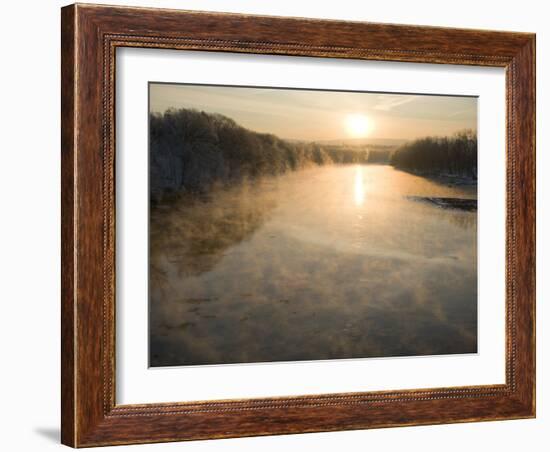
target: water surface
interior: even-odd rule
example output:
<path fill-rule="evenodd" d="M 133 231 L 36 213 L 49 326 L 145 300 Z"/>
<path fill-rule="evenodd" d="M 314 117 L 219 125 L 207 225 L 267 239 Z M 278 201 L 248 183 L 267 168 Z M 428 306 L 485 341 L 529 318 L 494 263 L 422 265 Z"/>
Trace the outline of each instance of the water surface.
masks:
<path fill-rule="evenodd" d="M 477 298 L 476 213 L 443 208 L 409 199 L 413 196 L 476 198 L 476 186 L 450 186 L 384 166 L 372 165 L 344 165 L 319 167 L 212 192 L 200 198 L 185 196 L 151 209 L 150 244 L 150 364 L 154 366 L 282 361 L 472 353 L 477 351 Z"/>

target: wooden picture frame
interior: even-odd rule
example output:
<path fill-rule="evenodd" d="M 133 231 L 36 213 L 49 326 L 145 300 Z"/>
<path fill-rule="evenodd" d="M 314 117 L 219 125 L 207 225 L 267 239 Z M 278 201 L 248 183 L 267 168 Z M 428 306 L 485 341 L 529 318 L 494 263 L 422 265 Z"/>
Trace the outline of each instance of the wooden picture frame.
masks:
<path fill-rule="evenodd" d="M 350 22 L 75 4 L 62 8 L 62 403 L 62 443 L 75 447 L 187 440 L 477 421 L 529 418 L 535 417 L 535 34 Z M 115 400 L 115 131 L 115 50 L 120 47 L 136 47 L 211 51 L 501 67 L 506 69 L 506 384 L 499 385 L 424 389 L 200 402 L 181 402 L 141 405 L 116 405 Z"/>

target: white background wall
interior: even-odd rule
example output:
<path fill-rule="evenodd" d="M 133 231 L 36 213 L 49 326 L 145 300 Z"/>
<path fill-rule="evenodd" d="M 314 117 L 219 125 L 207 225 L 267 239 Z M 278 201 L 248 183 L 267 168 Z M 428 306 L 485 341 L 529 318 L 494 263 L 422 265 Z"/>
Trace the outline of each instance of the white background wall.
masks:
<path fill-rule="evenodd" d="M 60 84 L 59 53 L 60 1 L 27 0 L 6 2 L 2 6 L 0 92 L 1 135 L 0 174 L 2 213 L 0 220 L 0 299 L 3 307 L 0 319 L 0 366 L 0 448 L 9 451 L 42 451 L 59 449 L 59 403 L 60 231 L 59 88 Z M 548 449 L 548 440 L 543 445 L 543 435 L 550 430 L 550 409 L 547 347 L 550 335 L 543 330 L 550 318 L 544 302 L 549 290 L 548 265 L 550 217 L 547 207 L 550 195 L 550 178 L 543 177 L 550 168 L 548 153 L 550 134 L 542 125 L 549 122 L 550 84 L 550 32 L 547 25 L 550 15 L 545 9 L 547 2 L 533 0 L 513 1 L 412 1 L 360 2 L 356 0 L 321 1 L 197 0 L 173 1 L 113 0 L 120 4 L 265 14 L 524 31 L 537 32 L 538 218 L 537 224 L 538 236 L 538 414 L 536 420 L 513 421 L 270 437 L 124 447 L 115 450 L 255 451 L 306 450 L 361 450 L 454 451 L 494 449 L 502 452 L 520 450 L 542 451 Z"/>

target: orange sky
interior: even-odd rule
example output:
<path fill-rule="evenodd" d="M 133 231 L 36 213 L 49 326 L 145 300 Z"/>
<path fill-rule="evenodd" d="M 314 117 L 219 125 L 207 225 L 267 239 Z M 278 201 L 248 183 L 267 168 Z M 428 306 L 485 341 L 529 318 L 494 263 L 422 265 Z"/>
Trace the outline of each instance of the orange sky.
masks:
<path fill-rule="evenodd" d="M 364 138 L 391 139 L 410 139 L 431 135 L 449 135 L 463 129 L 477 129 L 477 97 L 391 94 L 354 92 L 259 88 L 166 84 L 150 83 L 150 108 L 152 112 L 163 112 L 169 108 L 192 108 L 211 113 L 220 113 L 233 119 L 242 126 L 255 131 L 274 134 L 282 138 L 312 141 L 333 140 L 342 140 L 362 137 L 356 135 L 364 129 L 356 127 L 358 118 L 367 122 Z"/>

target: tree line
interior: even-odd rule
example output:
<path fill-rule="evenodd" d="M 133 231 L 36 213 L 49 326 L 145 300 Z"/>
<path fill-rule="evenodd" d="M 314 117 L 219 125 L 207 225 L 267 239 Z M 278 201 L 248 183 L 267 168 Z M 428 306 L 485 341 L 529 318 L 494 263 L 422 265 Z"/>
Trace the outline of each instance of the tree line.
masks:
<path fill-rule="evenodd" d="M 477 180 L 477 134 L 471 130 L 464 130 L 451 137 L 429 137 L 418 139 L 400 146 L 392 155 L 390 162 L 395 168 L 424 175 L 445 175 L 465 177 Z"/>
<path fill-rule="evenodd" d="M 223 115 L 182 108 L 168 110 L 162 114 L 153 112 L 149 117 L 150 157 L 150 191 L 153 199 L 161 197 L 167 192 L 205 192 L 215 184 L 223 184 L 252 179 L 265 175 L 277 175 L 315 165 L 365 163 L 387 163 L 389 159 L 389 151 L 383 147 L 331 145 L 308 142 L 284 140 L 272 134 L 259 133 L 251 131 L 239 125 L 233 120 Z"/>

